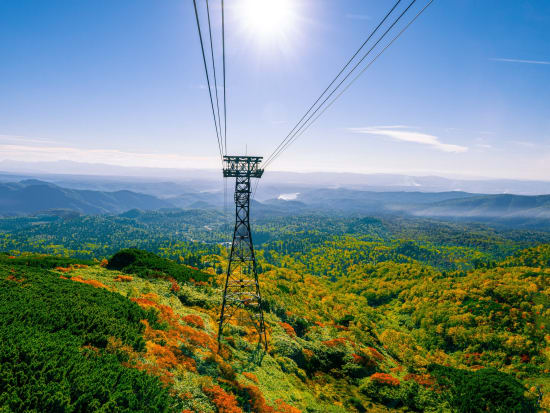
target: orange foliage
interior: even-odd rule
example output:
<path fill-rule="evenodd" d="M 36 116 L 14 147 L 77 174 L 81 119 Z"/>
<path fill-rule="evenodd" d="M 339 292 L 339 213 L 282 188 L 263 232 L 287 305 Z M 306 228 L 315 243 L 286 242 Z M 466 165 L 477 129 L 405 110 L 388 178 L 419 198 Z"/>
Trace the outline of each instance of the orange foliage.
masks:
<path fill-rule="evenodd" d="M 170 290 L 173 292 L 177 292 L 180 291 L 181 288 L 175 279 L 171 277 L 170 277 L 167 279 L 171 282 L 171 286 Z"/>
<path fill-rule="evenodd" d="M 406 381 L 414 380 L 416 382 L 420 385 L 428 388 L 433 387 L 436 383 L 435 379 L 431 376 L 428 374 L 414 374 L 410 373 L 406 375 L 402 378 Z"/>
<path fill-rule="evenodd" d="M 276 401 L 275 399 L 276 407 L 276 412 L 274 413 L 300 413 L 302 412 L 298 409 L 294 407 L 289 405 L 281 399 L 277 399 Z"/>
<path fill-rule="evenodd" d="M 59 267 L 55 267 L 55 270 L 65 273 L 72 271 L 74 269 L 71 266 L 67 267 L 63 267 L 57 266 Z"/>
<path fill-rule="evenodd" d="M 90 285 L 97 288 L 103 288 L 107 289 L 110 288 L 106 285 L 96 280 L 86 280 L 81 278 L 77 276 L 71 278 L 72 281 L 80 282 L 81 283 Z"/>
<path fill-rule="evenodd" d="M 9 259 L 15 259 L 16 257 L 12 255 L 13 256 L 8 256 Z"/>
<path fill-rule="evenodd" d="M 346 344 L 347 339 L 343 337 L 339 337 L 326 341 L 322 341 L 322 344 L 327 345 L 325 346 L 333 348 L 335 347 L 342 346 Z"/>
<path fill-rule="evenodd" d="M 281 327 L 285 330 L 286 334 L 291 337 L 296 337 L 296 335 L 295 331 L 291 325 L 287 323 L 283 322 L 280 322 Z"/>
<path fill-rule="evenodd" d="M 252 373 L 248 372 L 244 372 L 241 374 L 247 378 L 252 381 L 256 383 L 258 383 L 258 379 L 256 375 Z"/>
<path fill-rule="evenodd" d="M 23 277 L 19 279 L 14 276 L 15 275 L 10 274 L 6 279 L 10 281 L 17 282 L 17 283 L 21 283 L 25 281 L 25 278 Z"/>
<path fill-rule="evenodd" d="M 122 275 L 117 275 L 114 280 L 114 281 L 125 282 L 130 282 L 134 279 L 133 278 L 132 276 Z"/>
<path fill-rule="evenodd" d="M 363 364 L 364 362 L 364 357 L 361 356 L 354 353 L 353 352 L 352 357 L 355 363 L 359 364 Z"/>
<path fill-rule="evenodd" d="M 308 349 L 303 349 L 303 351 L 302 351 L 307 360 L 311 359 L 314 355 L 313 351 L 312 351 Z"/>
<path fill-rule="evenodd" d="M 108 260 L 104 258 L 104 259 L 101 260 L 100 265 L 102 267 L 106 267 L 108 264 Z"/>
<path fill-rule="evenodd" d="M 69 278 L 66 277 L 62 275 L 60 275 L 59 278 L 62 279 L 68 280 Z"/>
<path fill-rule="evenodd" d="M 192 315 L 187 315 L 183 317 L 181 319 L 187 323 L 199 328 L 204 328 L 204 323 L 203 319 L 199 316 L 191 314 Z"/>
<path fill-rule="evenodd" d="M 212 402 L 217 408 L 219 413 L 242 413 L 242 410 L 238 406 L 237 401 L 234 395 L 227 393 L 224 389 L 217 385 L 210 387 L 203 387 L 204 393 L 209 397 Z"/>
<path fill-rule="evenodd" d="M 373 380 L 381 384 L 395 386 L 399 386 L 400 382 L 399 379 L 396 378 L 386 373 L 378 373 L 378 372 L 373 374 L 369 377 Z"/>
<path fill-rule="evenodd" d="M 276 413 L 274 408 L 268 405 L 267 404 L 262 394 L 259 389 L 255 386 L 251 385 L 242 385 L 241 383 L 240 387 L 241 389 L 246 391 L 246 392 L 250 398 L 249 401 L 251 405 L 251 410 L 257 413 Z"/>
<path fill-rule="evenodd" d="M 374 348 L 372 347 L 368 347 L 368 349 L 370 352 L 373 358 L 374 358 L 378 361 L 382 361 L 384 360 L 384 356 L 380 353 Z"/>

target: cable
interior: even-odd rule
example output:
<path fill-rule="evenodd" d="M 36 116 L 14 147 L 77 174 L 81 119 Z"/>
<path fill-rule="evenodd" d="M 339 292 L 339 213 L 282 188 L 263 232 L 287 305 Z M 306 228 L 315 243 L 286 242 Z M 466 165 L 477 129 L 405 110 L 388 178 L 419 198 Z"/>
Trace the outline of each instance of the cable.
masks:
<path fill-rule="evenodd" d="M 220 139 L 220 143 L 222 147 L 222 151 L 223 153 L 222 133 L 220 112 L 219 105 L 218 90 L 217 83 L 216 66 L 215 64 L 214 53 L 212 35 L 210 15 L 209 6 L 209 2 L 210 1 L 206 0 L 207 18 L 208 24 L 211 53 L 212 64 L 214 81 L 215 94 L 216 100 L 217 113 L 217 117 L 219 129 Z"/>
<path fill-rule="evenodd" d="M 376 56 L 358 73 L 356 77 L 352 79 L 348 85 L 324 108 L 300 133 L 292 138 L 287 144 L 283 150 L 289 146 L 299 137 L 329 108 L 334 104 L 337 99 L 341 97 L 358 78 L 386 51 L 408 28 L 433 2 L 435 0 L 430 0 L 415 16 Z M 264 166 L 265 171 L 266 166 Z M 274 157 L 272 161 L 275 159 Z"/>
<path fill-rule="evenodd" d="M 224 103 L 223 101 L 224 107 L 224 154 L 227 155 L 227 114 L 226 91 L 226 70 L 225 47 L 225 28 L 224 5 L 224 0 L 221 0 L 222 22 L 222 44 L 223 66 L 223 81 Z"/>
<path fill-rule="evenodd" d="M 373 31 L 370 34 L 367 38 L 359 48 L 343 67 L 335 77 L 320 95 L 285 138 L 273 152 L 271 156 L 266 159 L 266 164 L 269 160 L 269 159 L 289 137 L 300 124 L 304 119 L 321 99 L 324 95 L 336 81 L 345 70 L 360 52 L 372 37 L 378 30 L 391 14 L 399 4 L 402 0 L 398 0 Z"/>
<path fill-rule="evenodd" d="M 264 166 L 264 169 L 285 149 L 288 143 L 293 140 L 294 136 L 300 132 L 308 121 L 314 116 L 331 97 L 338 89 L 349 77 L 380 42 L 382 41 L 387 34 L 412 6 L 417 0 L 412 0 L 408 7 L 401 13 L 375 43 L 363 56 L 348 73 L 338 84 L 332 91 L 315 110 L 298 129 L 294 132 L 283 146 L 279 149 L 271 154 Z"/>
<path fill-rule="evenodd" d="M 196 0 L 193 0 L 195 14 L 196 18 L 196 22 L 199 36 L 202 54 L 207 83 L 209 93 L 212 112 L 212 116 L 213 116 L 216 133 L 216 137 L 218 142 L 218 146 L 220 154 L 220 157 L 223 164 L 223 157 L 220 137 L 218 131 L 218 125 L 216 121 L 216 118 L 211 90 L 210 81 L 206 60 L 203 41 L 198 12 L 197 7 Z"/>
<path fill-rule="evenodd" d="M 281 152 L 285 150 L 289 143 L 293 140 L 296 135 L 298 135 L 305 126 L 334 94 L 353 73 L 365 59 L 393 28 L 414 4 L 417 0 L 412 0 L 405 10 L 399 15 L 374 44 L 363 56 L 323 101 L 301 125 L 295 131 L 286 141 L 281 147 L 272 153 L 264 165 L 264 171 L 274 159 L 278 157 Z"/>

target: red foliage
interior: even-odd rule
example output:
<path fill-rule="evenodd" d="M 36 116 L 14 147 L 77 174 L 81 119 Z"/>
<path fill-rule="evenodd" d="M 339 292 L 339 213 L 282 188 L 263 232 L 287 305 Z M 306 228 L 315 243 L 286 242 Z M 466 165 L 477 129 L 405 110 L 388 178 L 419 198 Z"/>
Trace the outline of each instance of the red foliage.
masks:
<path fill-rule="evenodd" d="M 173 292 L 179 292 L 181 288 L 177 282 L 174 278 L 170 277 L 169 280 L 171 282 L 171 286 L 170 290 Z"/>
<path fill-rule="evenodd" d="M 238 406 L 237 401 L 234 395 L 226 393 L 224 389 L 217 385 L 210 387 L 203 387 L 204 393 L 209 397 L 212 402 L 217 408 L 219 413 L 242 413 L 242 410 Z"/>
<path fill-rule="evenodd" d="M 182 318 L 183 321 L 191 325 L 199 328 L 204 329 L 204 323 L 203 319 L 199 316 L 191 314 L 192 315 L 187 315 L 183 317 Z"/>
<path fill-rule="evenodd" d="M 406 381 L 414 380 L 415 382 L 424 387 L 429 388 L 435 386 L 436 382 L 436 381 L 431 375 L 427 374 L 414 374 L 410 373 L 406 375 L 402 378 Z"/>
<path fill-rule="evenodd" d="M 374 348 L 372 347 L 368 347 L 369 350 L 373 358 L 377 360 L 378 361 L 382 361 L 384 360 L 384 356 L 380 353 Z"/>
<path fill-rule="evenodd" d="M 15 259 L 16 257 L 12 255 L 13 256 L 8 256 L 9 259 Z"/>
<path fill-rule="evenodd" d="M 396 378 L 386 373 L 379 373 L 377 372 L 370 376 L 371 380 L 381 384 L 395 386 L 399 386 L 400 382 L 399 379 Z"/>
<path fill-rule="evenodd" d="M 359 364 L 363 364 L 365 359 L 361 356 L 354 353 L 353 352 L 352 356 L 354 360 L 355 363 Z"/>
<path fill-rule="evenodd" d="M 530 356 L 526 354 L 524 354 L 520 355 L 520 356 L 522 363 L 528 363 L 530 360 Z"/>
<path fill-rule="evenodd" d="M 283 322 L 280 322 L 281 327 L 285 330 L 286 334 L 291 337 L 296 337 L 296 335 L 295 331 L 291 325 L 287 323 Z"/>
<path fill-rule="evenodd" d="M 347 339 L 343 337 L 339 337 L 326 341 L 322 341 L 322 344 L 326 345 L 328 347 L 335 348 L 333 347 L 344 346 L 346 343 Z"/>

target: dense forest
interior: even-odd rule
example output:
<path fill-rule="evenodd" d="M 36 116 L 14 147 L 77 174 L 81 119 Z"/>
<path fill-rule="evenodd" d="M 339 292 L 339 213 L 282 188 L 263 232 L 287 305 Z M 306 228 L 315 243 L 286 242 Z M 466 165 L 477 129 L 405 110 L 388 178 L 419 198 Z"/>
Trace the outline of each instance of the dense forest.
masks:
<path fill-rule="evenodd" d="M 47 216 L 0 219 L 1 241 L 4 254 L 0 255 L 0 411 L 143 411 L 190 412 L 380 412 L 391 411 L 446 412 L 532 412 L 550 410 L 550 239 L 547 233 L 432 220 L 359 216 L 343 218 L 316 215 L 263 218 L 254 222 L 269 343 L 267 353 L 257 351 L 254 329 L 244 321 L 230 325 L 218 348 L 217 321 L 227 257 L 226 239 L 231 223 L 216 211 L 171 211 L 155 212 L 132 211 L 116 216 L 55 217 Z"/>

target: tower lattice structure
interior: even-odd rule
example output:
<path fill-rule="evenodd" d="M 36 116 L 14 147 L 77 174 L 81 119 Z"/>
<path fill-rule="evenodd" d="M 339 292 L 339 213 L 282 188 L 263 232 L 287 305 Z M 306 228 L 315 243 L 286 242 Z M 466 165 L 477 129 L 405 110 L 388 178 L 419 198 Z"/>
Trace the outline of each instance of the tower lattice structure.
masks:
<path fill-rule="evenodd" d="M 231 318 L 242 320 L 243 316 L 249 319 L 256 329 L 259 337 L 259 345 L 263 344 L 267 351 L 267 340 L 262 307 L 262 302 L 250 225 L 250 206 L 251 178 L 261 178 L 263 171 L 260 167 L 262 157 L 250 156 L 224 156 L 223 177 L 236 178 L 234 198 L 236 208 L 234 233 L 230 252 L 219 322 L 218 342 L 220 342 L 224 328 Z"/>

